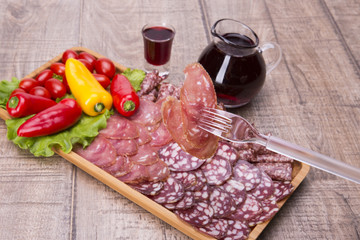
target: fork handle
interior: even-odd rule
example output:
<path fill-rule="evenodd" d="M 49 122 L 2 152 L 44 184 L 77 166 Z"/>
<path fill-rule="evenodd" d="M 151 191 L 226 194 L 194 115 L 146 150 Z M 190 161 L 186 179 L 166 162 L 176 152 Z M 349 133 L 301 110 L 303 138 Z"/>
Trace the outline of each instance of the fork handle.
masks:
<path fill-rule="evenodd" d="M 324 155 L 302 147 L 291 143 L 282 139 L 272 136 L 266 136 L 261 134 L 261 139 L 266 139 L 266 143 L 265 147 L 270 150 L 289 157 L 294 159 L 325 171 L 354 182 L 360 184 L 360 168 L 352 166 L 340 161 Z"/>

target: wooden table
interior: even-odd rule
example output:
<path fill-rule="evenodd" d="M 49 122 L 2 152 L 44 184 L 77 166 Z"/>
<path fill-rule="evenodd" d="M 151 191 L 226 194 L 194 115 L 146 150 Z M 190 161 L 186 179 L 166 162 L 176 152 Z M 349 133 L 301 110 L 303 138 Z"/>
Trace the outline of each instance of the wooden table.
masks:
<path fill-rule="evenodd" d="M 84 46 L 128 67 L 143 67 L 143 46 L 140 30 L 145 23 L 153 21 L 165 21 L 175 26 L 176 32 L 172 55 L 170 80 L 179 84 L 184 78 L 182 71 L 186 64 L 196 61 L 203 48 L 211 41 L 210 28 L 216 20 L 226 17 L 240 20 L 253 28 L 262 42 L 273 41 L 282 45 L 283 59 L 278 67 L 269 75 L 261 92 L 249 105 L 235 111 L 255 123 L 261 132 L 267 132 L 356 166 L 360 168 L 360 0 L 310 0 L 300 1 L 260 0 L 250 1 L 246 0 L 150 1 L 69 1 L 50 1 L 0 1 L 0 31 L 1 79 L 21 78 L 65 50 L 75 46 Z M 48 158 L 37 158 L 7 140 L 5 122 L 0 120 L 0 239 L 189 239 L 185 235 L 175 229 L 77 168 L 59 156 Z M 307 177 L 261 235 L 259 239 L 360 239 L 360 185 L 313 168 Z"/>

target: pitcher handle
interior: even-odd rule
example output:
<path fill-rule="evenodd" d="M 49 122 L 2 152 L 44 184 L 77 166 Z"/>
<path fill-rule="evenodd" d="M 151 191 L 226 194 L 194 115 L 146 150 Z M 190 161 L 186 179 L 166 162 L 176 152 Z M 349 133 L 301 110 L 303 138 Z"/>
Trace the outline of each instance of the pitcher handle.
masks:
<path fill-rule="evenodd" d="M 273 49 L 275 52 L 275 54 L 273 58 L 270 62 L 266 64 L 266 74 L 268 74 L 277 67 L 281 60 L 282 56 L 282 50 L 280 46 L 276 43 L 272 42 L 265 42 L 260 48 L 261 53 L 264 52 L 269 49 Z"/>

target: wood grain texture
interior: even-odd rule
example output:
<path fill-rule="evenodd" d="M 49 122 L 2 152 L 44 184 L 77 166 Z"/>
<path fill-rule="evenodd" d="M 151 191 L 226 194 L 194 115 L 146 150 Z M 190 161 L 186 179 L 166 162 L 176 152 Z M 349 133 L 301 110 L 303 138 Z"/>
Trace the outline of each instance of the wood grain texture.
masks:
<path fill-rule="evenodd" d="M 258 34 L 261 42 L 274 41 L 280 44 L 283 50 L 283 59 L 278 67 L 269 75 L 261 92 L 249 105 L 233 111 L 249 119 L 264 133 L 270 132 L 279 137 L 360 167 L 360 66 L 360 0 L 307 0 L 303 1 L 283 0 L 214 0 L 168 1 L 164 0 L 108 1 L 72 1 L 68 0 L 30 1 L 0 1 L 0 35 L 1 79 L 21 78 L 62 52 L 66 49 L 76 46 L 84 46 L 129 67 L 141 67 L 143 63 L 143 50 L 140 29 L 146 23 L 152 21 L 165 21 L 173 24 L 176 30 L 171 62 L 171 82 L 180 83 L 183 79 L 182 70 L 186 64 L 196 61 L 201 51 L 211 40 L 209 29 L 217 19 L 225 17 L 237 19 L 252 27 Z M 175 239 L 189 239 L 188 237 L 77 168 L 60 157 L 36 158 L 26 151 L 19 149 L 6 139 L 6 125 L 0 120 L 0 239 Z M 259 239 L 360 239 L 360 186 L 313 168 L 307 177 L 260 236 Z"/>

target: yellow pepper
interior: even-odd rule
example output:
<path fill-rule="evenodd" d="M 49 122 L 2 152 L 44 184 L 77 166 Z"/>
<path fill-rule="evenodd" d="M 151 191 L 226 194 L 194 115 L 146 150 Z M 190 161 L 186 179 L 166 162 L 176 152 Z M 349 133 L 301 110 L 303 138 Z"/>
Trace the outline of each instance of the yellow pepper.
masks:
<path fill-rule="evenodd" d="M 70 89 L 76 100 L 79 104 L 85 113 L 90 116 L 95 116 L 99 114 L 104 113 L 106 109 L 111 109 L 113 101 L 111 94 L 105 90 L 95 78 L 89 70 L 79 61 L 75 59 L 71 58 L 66 61 L 65 68 L 65 72 L 67 81 Z"/>

